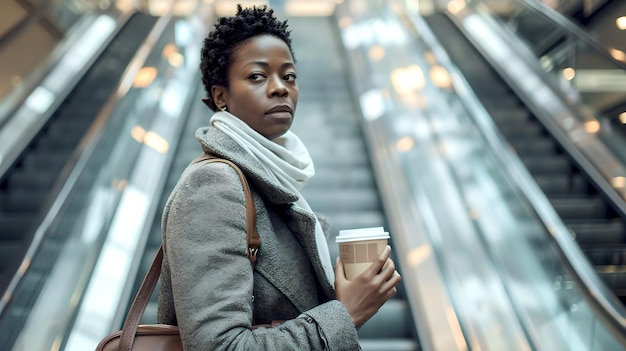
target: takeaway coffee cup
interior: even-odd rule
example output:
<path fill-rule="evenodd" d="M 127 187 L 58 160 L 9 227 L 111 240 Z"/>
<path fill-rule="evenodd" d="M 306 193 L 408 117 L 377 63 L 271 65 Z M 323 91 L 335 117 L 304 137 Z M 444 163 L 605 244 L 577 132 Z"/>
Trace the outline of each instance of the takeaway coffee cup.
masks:
<path fill-rule="evenodd" d="M 371 264 L 382 252 L 388 244 L 389 233 L 384 231 L 384 227 L 373 227 L 371 228 L 366 228 L 345 230 L 341 230 L 336 238 L 339 248 L 339 255 L 343 264 L 346 279 L 352 280 L 368 268 Z"/>

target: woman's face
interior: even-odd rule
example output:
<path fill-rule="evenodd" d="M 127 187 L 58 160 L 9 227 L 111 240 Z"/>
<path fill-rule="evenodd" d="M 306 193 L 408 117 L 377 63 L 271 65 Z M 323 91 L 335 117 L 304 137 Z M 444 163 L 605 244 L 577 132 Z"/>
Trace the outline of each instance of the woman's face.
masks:
<path fill-rule="evenodd" d="M 270 140 L 279 137 L 288 131 L 292 123 L 298 99 L 298 87 L 296 81 L 296 70 L 294 60 L 286 43 L 277 37 L 269 35 L 260 35 L 249 39 L 235 48 L 233 55 L 233 61 L 228 71 L 229 88 L 214 86 L 212 90 L 214 100 L 219 108 L 226 106 L 228 111 L 245 122 L 253 129 Z"/>

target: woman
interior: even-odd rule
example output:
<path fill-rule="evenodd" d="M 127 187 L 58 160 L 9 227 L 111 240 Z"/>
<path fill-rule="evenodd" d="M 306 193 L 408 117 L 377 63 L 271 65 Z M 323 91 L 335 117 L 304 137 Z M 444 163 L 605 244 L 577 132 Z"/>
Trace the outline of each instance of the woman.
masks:
<path fill-rule="evenodd" d="M 210 119 L 211 126 L 199 129 L 195 134 L 205 152 L 235 162 L 244 173 L 250 185 L 257 211 L 257 225 L 261 246 L 253 270 L 246 253 L 245 204 L 241 181 L 233 169 L 222 163 L 194 163 L 187 168 L 170 196 L 163 215 L 163 239 L 164 255 L 158 317 L 159 323 L 178 325 L 185 350 L 358 350 L 357 328 L 370 318 L 396 291 L 400 278 L 391 259 L 389 246 L 369 269 L 352 281 L 346 281 L 340 261 L 333 272 L 322 226 L 298 191 L 314 173 L 313 164 L 305 147 L 290 130 L 298 98 L 295 63 L 286 22 L 279 22 L 267 7 L 244 9 L 239 6 L 235 17 L 219 19 L 214 29 L 204 41 L 201 66 L 202 80 L 208 96 L 204 101 L 215 113 Z M 265 324 L 285 320 L 276 327 L 251 329 L 253 324 Z"/>

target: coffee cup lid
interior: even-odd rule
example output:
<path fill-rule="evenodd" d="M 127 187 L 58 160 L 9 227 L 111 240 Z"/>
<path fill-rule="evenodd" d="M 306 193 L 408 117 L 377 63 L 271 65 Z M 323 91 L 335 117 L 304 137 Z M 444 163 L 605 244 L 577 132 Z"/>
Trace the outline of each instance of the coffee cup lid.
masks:
<path fill-rule="evenodd" d="M 383 227 L 371 227 L 369 228 L 361 228 L 357 229 L 341 230 L 336 238 L 336 243 L 357 241 L 366 240 L 372 240 L 389 239 L 390 237 L 388 232 L 385 232 Z"/>

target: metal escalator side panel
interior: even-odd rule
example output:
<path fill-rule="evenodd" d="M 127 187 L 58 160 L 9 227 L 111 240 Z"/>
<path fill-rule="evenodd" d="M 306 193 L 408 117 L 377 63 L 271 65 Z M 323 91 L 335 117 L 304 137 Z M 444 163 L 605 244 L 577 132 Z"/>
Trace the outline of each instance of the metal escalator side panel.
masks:
<path fill-rule="evenodd" d="M 581 179 L 581 172 L 572 165 L 580 166 L 580 162 L 574 163 L 568 148 L 563 146 L 560 138 L 554 139 L 552 129 L 540 123 L 542 131 L 534 136 L 516 132 L 514 127 L 507 133 L 507 127 L 511 122 L 511 116 L 507 116 L 507 112 L 512 110 L 493 108 L 494 104 L 485 95 L 483 102 L 494 118 L 495 124 L 500 126 L 503 133 L 519 153 L 521 159 L 536 178 L 537 182 L 551 200 L 552 204 L 570 227 L 576 231 L 582 229 L 574 223 L 585 218 L 601 218 L 603 221 L 608 218 L 608 223 L 603 230 L 613 230 L 614 226 L 611 216 L 615 216 L 615 212 L 607 210 L 613 201 L 606 201 L 607 197 L 593 197 L 598 190 L 592 188 L 594 184 L 587 175 Z M 554 219 L 544 215 L 538 210 L 552 236 L 556 241 L 557 254 L 563 266 L 571 271 L 576 270 L 569 279 L 574 279 L 585 294 L 588 288 L 595 297 L 586 296 L 587 303 L 591 305 L 597 318 L 607 322 L 610 330 L 620 318 L 619 306 L 614 310 L 611 296 L 597 296 L 599 291 L 606 295 L 605 287 L 590 271 L 581 250 L 571 245 L 568 231 L 563 229 L 563 224 L 557 224 L 561 220 L 556 219 L 556 228 Z M 447 48 L 460 67 L 468 60 L 468 51 L 457 46 L 448 44 Z M 565 169 L 548 169 L 559 164 L 552 162 L 536 162 L 547 153 L 558 155 Z M 531 108 L 532 113 L 512 113 L 515 118 L 525 118 L 519 125 L 537 124 L 536 120 L 527 118 L 526 115 L 535 116 L 541 112 Z M 621 241 L 624 233 L 623 227 L 617 229 L 619 234 L 612 236 Z M 464 72 L 471 84 L 473 74 L 466 69 Z M 526 105 L 520 101 L 511 105 L 517 107 Z M 516 83 L 509 77 L 506 81 L 512 86 Z M 585 342 L 594 342 L 592 334 Z M 432 18 L 428 21 L 434 25 L 436 19 Z M 462 21 L 458 20 L 457 24 L 462 29 Z M 473 80 L 474 84 L 480 85 L 479 80 Z M 556 141 L 545 142 L 547 137 Z M 614 336 L 621 338 L 619 330 Z M 523 86 L 529 83 L 518 80 Z M 492 56 L 491 63 L 498 60 Z M 480 97 L 480 88 L 475 90 Z M 526 75 L 524 79 L 535 79 Z M 519 94 L 519 89 L 511 88 Z M 497 72 L 506 75 L 502 70 Z M 537 144 L 538 148 L 530 147 Z M 542 139 L 527 139 L 539 137 Z M 616 220 L 620 222 L 619 215 Z M 503 55 L 500 49 L 499 55 Z"/>
<path fill-rule="evenodd" d="M 0 220 L 2 235 L 0 245 L 17 242 L 17 249 L 13 250 L 3 269 L 6 278 L 2 282 L 3 301 L 0 321 L 3 331 L 0 343 L 6 346 L 13 344 L 29 316 L 30 311 L 47 282 L 51 270 L 60 256 L 60 252 L 71 233 L 71 225 L 66 218 L 59 221 L 54 216 L 55 211 L 81 212 L 79 207 L 66 206 L 67 194 L 61 195 L 84 150 L 84 145 L 92 141 L 90 133 L 99 128 L 98 124 L 101 111 L 111 96 L 115 95 L 116 89 L 127 65 L 155 22 L 155 18 L 138 13 L 131 17 L 88 69 L 84 75 L 50 117 L 2 180 L 0 200 Z M 67 202 L 84 202 L 87 196 L 84 181 L 94 182 L 93 174 L 83 174 L 83 180 L 76 185 Z M 52 222 L 52 230 L 62 234 L 46 235 Z M 61 205 L 58 197 L 63 197 Z M 24 219 L 18 222 L 15 218 Z"/>

